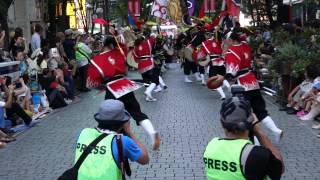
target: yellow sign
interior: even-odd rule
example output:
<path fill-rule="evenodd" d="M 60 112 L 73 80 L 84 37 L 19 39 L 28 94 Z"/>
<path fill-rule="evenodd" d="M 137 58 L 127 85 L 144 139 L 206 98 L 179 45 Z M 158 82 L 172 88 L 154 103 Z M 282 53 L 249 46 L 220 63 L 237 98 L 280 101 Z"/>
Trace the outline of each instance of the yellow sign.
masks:
<path fill-rule="evenodd" d="M 70 28 L 77 28 L 76 17 L 77 16 L 69 16 L 69 24 Z"/>
<path fill-rule="evenodd" d="M 66 11 L 66 15 L 69 16 L 74 16 L 75 14 L 75 4 L 73 3 L 68 2 L 67 4 Z"/>

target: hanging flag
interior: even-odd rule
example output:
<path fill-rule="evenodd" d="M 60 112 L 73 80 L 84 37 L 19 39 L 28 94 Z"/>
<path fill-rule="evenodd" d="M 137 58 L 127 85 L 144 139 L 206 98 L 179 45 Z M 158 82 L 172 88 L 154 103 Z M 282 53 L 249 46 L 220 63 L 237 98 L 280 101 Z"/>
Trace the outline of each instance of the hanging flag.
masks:
<path fill-rule="evenodd" d="M 128 11 L 131 12 L 132 15 L 135 16 L 140 16 L 140 0 L 128 0 Z"/>
<path fill-rule="evenodd" d="M 128 24 L 131 26 L 135 27 L 139 29 L 141 29 L 142 25 L 141 21 L 140 23 L 139 20 L 138 21 L 137 17 L 133 16 L 131 12 L 129 10 L 128 15 Z"/>
<path fill-rule="evenodd" d="M 212 13 L 216 11 L 216 7 L 215 0 L 204 0 L 204 3 L 203 4 L 205 13 Z"/>
<path fill-rule="evenodd" d="M 180 24 L 182 23 L 183 15 L 182 5 L 181 2 L 183 0 L 169 0 L 167 8 L 168 12 L 168 14 L 171 20 L 173 20 L 176 24 Z"/>
<path fill-rule="evenodd" d="M 193 16 L 194 14 L 195 8 L 195 4 L 196 6 L 195 0 L 188 0 L 187 3 L 189 16 Z"/>
<path fill-rule="evenodd" d="M 241 0 L 227 0 L 227 10 L 229 14 L 230 15 L 234 17 L 239 17 L 240 13 Z"/>
<path fill-rule="evenodd" d="M 136 23 L 130 14 L 129 12 L 128 15 L 128 24 L 131 26 L 136 26 Z"/>
<path fill-rule="evenodd" d="M 152 7 L 151 15 L 158 17 L 162 19 L 168 19 L 167 8 L 168 4 L 168 0 L 155 0 Z"/>

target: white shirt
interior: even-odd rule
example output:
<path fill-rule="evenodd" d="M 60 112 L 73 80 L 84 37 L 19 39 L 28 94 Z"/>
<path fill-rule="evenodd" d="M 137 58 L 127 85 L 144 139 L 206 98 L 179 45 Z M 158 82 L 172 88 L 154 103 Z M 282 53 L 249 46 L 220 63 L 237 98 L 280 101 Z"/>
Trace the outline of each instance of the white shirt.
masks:
<path fill-rule="evenodd" d="M 33 52 L 36 50 L 36 49 L 41 48 L 41 38 L 39 34 L 35 32 L 32 36 L 31 41 L 31 48 Z"/>
<path fill-rule="evenodd" d="M 6 102 L 2 101 L 0 101 L 0 108 L 4 107 L 5 106 Z"/>

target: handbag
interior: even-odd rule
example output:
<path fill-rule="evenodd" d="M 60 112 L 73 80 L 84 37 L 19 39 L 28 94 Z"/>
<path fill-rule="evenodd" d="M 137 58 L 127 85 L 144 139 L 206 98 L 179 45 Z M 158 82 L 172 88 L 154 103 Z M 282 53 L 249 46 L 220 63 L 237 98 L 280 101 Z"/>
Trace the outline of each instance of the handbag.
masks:
<path fill-rule="evenodd" d="M 81 165 L 94 148 L 102 139 L 108 135 L 104 133 L 99 136 L 93 141 L 92 141 L 89 145 L 84 151 L 79 158 L 76 163 L 73 167 L 65 171 L 58 179 L 59 180 L 77 180 L 78 172 L 79 169 Z"/>

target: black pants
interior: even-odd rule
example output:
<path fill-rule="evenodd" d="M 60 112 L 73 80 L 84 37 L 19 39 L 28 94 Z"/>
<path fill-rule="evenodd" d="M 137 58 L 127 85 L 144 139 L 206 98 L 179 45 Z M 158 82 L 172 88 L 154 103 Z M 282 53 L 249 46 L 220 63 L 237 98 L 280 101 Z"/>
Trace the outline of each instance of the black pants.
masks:
<path fill-rule="evenodd" d="M 78 71 L 79 85 L 79 89 L 84 90 L 82 89 L 86 89 L 86 87 L 87 73 L 88 65 L 84 65 L 86 66 L 79 67 Z"/>
<path fill-rule="evenodd" d="M 7 116 L 12 122 L 12 126 L 16 126 L 17 124 L 18 123 L 14 120 L 13 119 L 15 118 L 13 118 L 15 114 L 22 119 L 23 119 L 24 123 L 27 125 L 29 125 L 30 124 L 32 120 L 30 116 L 26 114 L 26 113 L 21 106 L 17 103 L 12 103 L 12 104 L 11 108 L 7 108 L 6 111 Z"/>
<path fill-rule="evenodd" d="M 195 65 L 197 66 L 197 72 L 199 72 L 201 74 L 205 74 L 205 67 L 199 65 Z"/>
<path fill-rule="evenodd" d="M 210 65 L 209 68 L 209 77 L 216 76 L 216 75 L 220 75 L 224 76 L 226 74 L 226 70 L 225 66 L 214 66 Z"/>
<path fill-rule="evenodd" d="M 159 85 L 159 76 L 156 69 L 154 68 L 141 74 L 144 82 L 147 83 L 156 83 L 154 84 Z"/>
<path fill-rule="evenodd" d="M 250 101 L 253 111 L 256 115 L 259 121 L 261 121 L 266 117 L 268 116 L 268 111 L 266 109 L 266 105 L 264 99 L 261 94 L 260 90 L 250 90 L 252 91 L 248 91 L 244 92 L 244 95 L 246 99 Z"/>
<path fill-rule="evenodd" d="M 63 93 L 56 89 L 49 91 L 47 91 L 47 94 L 46 94 L 48 98 L 49 102 L 51 108 L 55 109 L 67 106 L 67 105 L 64 99 L 65 97 L 66 99 L 67 95 Z"/>
<path fill-rule="evenodd" d="M 184 62 L 184 73 L 185 75 L 189 75 L 192 73 L 190 72 L 195 73 L 197 72 L 197 66 L 195 62 L 191 62 L 187 60 Z"/>
<path fill-rule="evenodd" d="M 118 100 L 124 103 L 125 108 L 130 114 L 136 122 L 138 126 L 140 122 L 146 119 L 148 119 L 148 116 L 141 111 L 140 105 L 138 101 L 137 101 L 133 92 L 131 92 L 117 99 Z M 106 92 L 105 99 L 116 99 L 112 93 L 107 89 L 106 88 Z"/>

